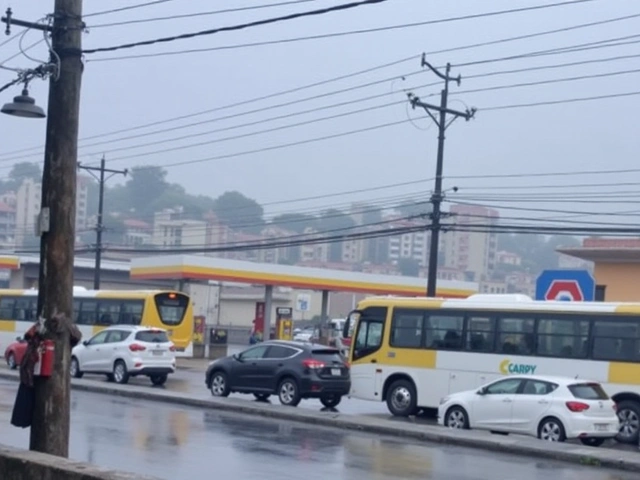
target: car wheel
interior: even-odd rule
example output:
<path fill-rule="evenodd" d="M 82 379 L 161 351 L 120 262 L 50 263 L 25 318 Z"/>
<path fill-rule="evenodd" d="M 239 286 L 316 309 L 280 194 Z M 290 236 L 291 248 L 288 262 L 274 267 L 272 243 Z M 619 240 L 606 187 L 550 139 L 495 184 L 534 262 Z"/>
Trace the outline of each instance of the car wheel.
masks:
<path fill-rule="evenodd" d="M 79 363 L 76 357 L 72 357 L 70 364 L 70 373 L 71 377 L 76 378 L 82 378 L 83 374 L 80 369 L 79 364 Z"/>
<path fill-rule="evenodd" d="M 640 405 L 633 401 L 621 401 L 617 407 L 617 414 L 620 421 L 620 429 L 618 435 L 615 437 L 618 442 L 637 445 L 639 437 L 640 423 Z"/>
<path fill-rule="evenodd" d="M 151 381 L 154 386 L 161 386 L 165 384 L 168 378 L 168 374 L 159 374 L 157 375 L 151 375 L 150 378 Z"/>
<path fill-rule="evenodd" d="M 210 390 L 213 396 L 220 397 L 226 397 L 230 394 L 230 389 L 228 383 L 227 375 L 221 371 L 213 373 L 210 382 Z"/>
<path fill-rule="evenodd" d="M 282 405 L 291 406 L 295 407 L 300 403 L 301 399 L 298 386 L 296 381 L 292 378 L 286 378 L 282 380 L 278 388 L 278 393 L 279 399 Z"/>
<path fill-rule="evenodd" d="M 458 406 L 454 406 L 449 409 L 445 415 L 445 419 L 444 423 L 446 427 L 453 429 L 469 429 L 469 420 L 468 415 L 465 409 Z"/>
<path fill-rule="evenodd" d="M 566 435 L 565 430 L 561 422 L 557 419 L 553 417 L 549 417 L 541 420 L 538 430 L 538 438 L 542 440 L 553 442 L 564 442 L 566 439 Z"/>
<path fill-rule="evenodd" d="M 589 437 L 587 438 L 580 438 L 580 440 L 582 444 L 587 446 L 598 447 L 602 445 L 605 442 L 605 438 Z"/>
<path fill-rule="evenodd" d="M 113 369 L 113 377 L 115 382 L 119 384 L 125 384 L 129 381 L 129 376 L 128 371 L 126 365 L 121 359 L 115 362 Z"/>
<path fill-rule="evenodd" d="M 10 353 L 7 358 L 7 364 L 9 368 L 9 369 L 13 370 L 17 368 L 17 364 L 15 359 L 15 355 L 12 353 Z"/>
<path fill-rule="evenodd" d="M 388 391 L 386 400 L 389 411 L 396 416 L 405 417 L 415 414 L 417 410 L 417 401 L 416 390 L 412 382 L 405 380 L 398 380 L 392 383 Z"/>
<path fill-rule="evenodd" d="M 321 396 L 320 401 L 324 407 L 329 408 L 334 408 L 338 405 L 340 404 L 342 397 L 336 394 L 333 394 L 329 395 Z"/>
<path fill-rule="evenodd" d="M 258 401 L 266 401 L 270 398 L 270 394 L 260 393 L 255 393 L 254 396 Z"/>

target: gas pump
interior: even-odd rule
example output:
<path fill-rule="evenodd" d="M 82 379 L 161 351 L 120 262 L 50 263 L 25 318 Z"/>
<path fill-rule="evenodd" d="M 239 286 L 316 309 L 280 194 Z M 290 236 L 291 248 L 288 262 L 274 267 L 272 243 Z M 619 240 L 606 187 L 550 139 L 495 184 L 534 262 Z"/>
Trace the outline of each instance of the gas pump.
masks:
<path fill-rule="evenodd" d="M 293 336 L 293 330 L 292 313 L 293 309 L 290 307 L 277 307 L 276 310 L 276 338 L 280 340 L 292 340 Z"/>

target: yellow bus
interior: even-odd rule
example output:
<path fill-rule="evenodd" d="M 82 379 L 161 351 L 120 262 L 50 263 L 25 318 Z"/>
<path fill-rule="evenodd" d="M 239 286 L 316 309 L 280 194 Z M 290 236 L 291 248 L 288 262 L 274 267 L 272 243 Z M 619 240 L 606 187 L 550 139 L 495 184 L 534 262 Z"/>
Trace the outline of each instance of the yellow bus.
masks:
<path fill-rule="evenodd" d="M 86 339 L 110 325 L 141 325 L 162 328 L 166 330 L 180 355 L 189 355 L 192 351 L 193 321 L 193 306 L 188 295 L 174 291 L 134 290 L 130 291 L 108 290 L 90 290 L 80 287 L 74 287 L 73 302 L 73 319 Z M 37 296 L 38 292 L 34 289 L 26 290 L 0 289 L 0 345 L 3 349 L 19 335 L 23 335 L 36 320 Z"/>
<path fill-rule="evenodd" d="M 436 409 L 443 397 L 456 392 L 475 389 L 504 375 L 517 374 L 557 375 L 599 381 L 616 403 L 621 426 L 617 441 L 637 444 L 640 425 L 640 304 L 592 302 L 537 301 L 523 295 L 487 295 L 477 294 L 465 299 L 374 297 L 364 299 L 349 316 L 344 328 L 344 337 L 353 337 L 349 353 L 352 387 L 351 396 L 361 399 L 386 402 L 391 413 L 398 416 L 412 415 L 423 409 Z"/>

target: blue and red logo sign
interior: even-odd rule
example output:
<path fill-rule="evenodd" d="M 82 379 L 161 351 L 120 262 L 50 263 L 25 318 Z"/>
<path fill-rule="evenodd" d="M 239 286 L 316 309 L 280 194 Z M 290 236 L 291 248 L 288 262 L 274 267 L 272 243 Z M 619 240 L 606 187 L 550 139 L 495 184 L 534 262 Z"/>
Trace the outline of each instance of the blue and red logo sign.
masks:
<path fill-rule="evenodd" d="M 546 270 L 538 277 L 536 285 L 536 300 L 575 301 L 593 301 L 595 294 L 595 281 L 588 270 Z"/>

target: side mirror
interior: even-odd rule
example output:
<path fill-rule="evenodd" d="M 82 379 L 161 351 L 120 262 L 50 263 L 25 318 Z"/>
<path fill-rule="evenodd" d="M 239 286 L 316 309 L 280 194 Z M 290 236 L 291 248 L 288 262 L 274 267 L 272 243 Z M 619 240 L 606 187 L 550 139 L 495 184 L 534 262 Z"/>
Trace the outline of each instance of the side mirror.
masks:
<path fill-rule="evenodd" d="M 476 393 L 481 396 L 486 395 L 487 391 L 486 387 L 481 387 Z"/>
<path fill-rule="evenodd" d="M 242 362 L 243 361 L 240 355 L 238 354 L 233 354 L 233 359 L 239 362 Z"/>
<path fill-rule="evenodd" d="M 21 336 L 17 336 L 19 337 L 16 337 L 16 341 L 20 342 L 22 341 L 22 337 Z"/>
<path fill-rule="evenodd" d="M 82 345 L 87 346 L 88 346 L 89 342 L 88 340 L 84 340 L 86 341 L 82 341 Z"/>

